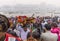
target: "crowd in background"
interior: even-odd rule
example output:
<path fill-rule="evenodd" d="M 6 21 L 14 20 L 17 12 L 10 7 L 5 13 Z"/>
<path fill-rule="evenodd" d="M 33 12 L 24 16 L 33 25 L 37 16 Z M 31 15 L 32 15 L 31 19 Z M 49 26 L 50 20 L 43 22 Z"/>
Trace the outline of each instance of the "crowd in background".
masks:
<path fill-rule="evenodd" d="M 22 40 L 23 41 L 60 41 L 60 21 L 59 17 L 48 17 L 50 16 L 44 17 L 39 17 L 39 16 L 35 18 L 36 17 L 32 17 L 22 16 L 15 16 L 17 17 L 12 17 L 8 18 L 10 23 L 10 26 L 8 30 L 7 29 L 7 33 L 11 33 L 16 36 L 20 37 Z"/>

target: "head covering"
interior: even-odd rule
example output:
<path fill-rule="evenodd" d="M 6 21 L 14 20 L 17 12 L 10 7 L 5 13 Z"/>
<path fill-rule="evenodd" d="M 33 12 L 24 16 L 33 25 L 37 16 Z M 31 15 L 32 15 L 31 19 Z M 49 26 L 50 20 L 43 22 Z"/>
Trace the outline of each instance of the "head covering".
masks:
<path fill-rule="evenodd" d="M 3 15 L 0 14 L 0 24 L 2 27 L 0 27 L 1 28 L 2 28 L 2 32 L 6 32 L 10 25 L 7 17 Z"/>

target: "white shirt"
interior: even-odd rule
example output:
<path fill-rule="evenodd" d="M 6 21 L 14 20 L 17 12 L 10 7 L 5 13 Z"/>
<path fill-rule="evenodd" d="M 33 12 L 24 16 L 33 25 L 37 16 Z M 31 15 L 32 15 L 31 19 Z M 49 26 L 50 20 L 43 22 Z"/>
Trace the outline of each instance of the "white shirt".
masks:
<path fill-rule="evenodd" d="M 30 31 L 31 30 L 27 29 L 26 33 L 23 28 L 21 31 L 21 36 L 22 40 L 26 40 L 27 38 L 28 31 L 29 33 Z"/>
<path fill-rule="evenodd" d="M 42 41 L 57 41 L 58 37 L 58 35 L 56 34 L 54 34 L 49 31 L 45 32 L 47 33 L 42 33 L 41 38 L 42 39 L 44 40 Z"/>

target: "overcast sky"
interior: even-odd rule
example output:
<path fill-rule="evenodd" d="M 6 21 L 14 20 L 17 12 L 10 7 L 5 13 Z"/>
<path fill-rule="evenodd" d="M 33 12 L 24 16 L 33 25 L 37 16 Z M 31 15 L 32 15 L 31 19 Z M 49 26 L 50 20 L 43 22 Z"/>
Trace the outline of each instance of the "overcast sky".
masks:
<path fill-rule="evenodd" d="M 22 4 L 40 4 L 44 2 L 45 3 L 54 5 L 59 6 L 60 6 L 60 0 L 0 0 L 0 6 L 7 5 L 11 5 Z"/>

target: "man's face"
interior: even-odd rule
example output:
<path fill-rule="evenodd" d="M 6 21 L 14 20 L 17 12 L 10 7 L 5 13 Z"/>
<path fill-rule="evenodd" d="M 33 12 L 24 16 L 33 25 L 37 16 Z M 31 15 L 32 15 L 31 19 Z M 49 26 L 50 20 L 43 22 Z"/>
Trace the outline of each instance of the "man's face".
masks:
<path fill-rule="evenodd" d="M 27 31 L 27 27 L 24 27 L 24 31 Z"/>

